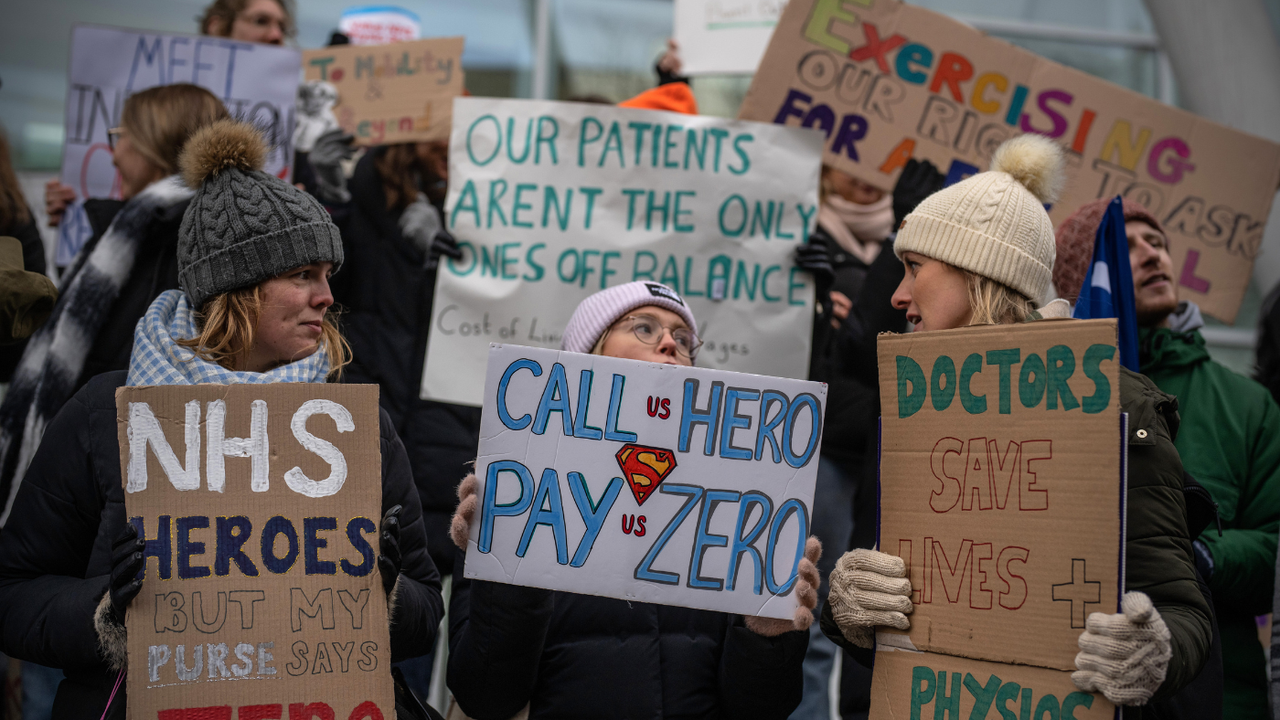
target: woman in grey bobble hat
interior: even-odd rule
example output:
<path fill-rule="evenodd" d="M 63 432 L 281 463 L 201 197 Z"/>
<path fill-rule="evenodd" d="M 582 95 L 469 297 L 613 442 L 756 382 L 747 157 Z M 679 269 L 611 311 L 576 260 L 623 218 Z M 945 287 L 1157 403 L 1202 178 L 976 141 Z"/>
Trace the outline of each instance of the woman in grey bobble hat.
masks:
<path fill-rule="evenodd" d="M 266 149 L 255 127 L 226 119 L 202 129 L 189 140 L 180 159 L 185 181 L 196 191 L 181 226 L 178 249 L 179 275 L 184 290 L 168 290 L 156 299 L 136 327 L 129 371 L 100 374 L 71 398 L 50 424 L 14 503 L 13 514 L 0 539 L 0 648 L 10 656 L 65 670 L 66 676 L 54 703 L 55 718 L 124 717 L 123 687 L 112 700 L 112 685 L 126 665 L 125 611 L 141 588 L 145 543 L 125 520 L 114 394 L 120 386 L 301 382 L 325 382 L 336 377 L 347 360 L 346 346 L 332 318 L 328 277 L 343 261 L 339 234 L 321 205 L 307 194 L 260 169 Z M 392 611 L 391 654 L 394 661 L 430 652 L 443 612 L 439 575 L 427 552 L 420 507 L 403 447 L 384 411 L 380 419 L 383 511 L 377 565 Z"/>
<path fill-rule="evenodd" d="M 1024 135 L 1003 143 L 992 156 L 990 169 L 927 197 L 901 224 L 894 249 L 907 271 L 892 301 L 921 332 L 983 324 L 1009 324 L 1063 314 L 1064 300 L 1037 307 L 1049 293 L 1055 254 L 1055 232 L 1043 205 L 1054 201 L 1063 181 L 1063 153 L 1054 142 L 1036 135 Z M 1182 467 L 1169 430 L 1176 425 L 1176 403 L 1144 377 L 1120 367 L 1121 412 L 1129 413 L 1135 428 L 1152 427 L 1156 443 L 1130 440 L 1126 550 L 1126 589 L 1120 614 L 1091 613 L 1080 639 L 1073 681 L 1080 690 L 1100 692 L 1117 705 L 1140 706 L 1173 694 L 1196 676 L 1205 660 L 1210 640 L 1210 610 L 1195 580 L 1182 491 Z M 823 633 L 865 661 L 877 626 L 909 629 L 912 591 L 903 559 L 886 553 L 858 548 L 841 557 L 829 579 L 831 591 L 821 619 Z M 1129 708 L 1124 717 L 1142 717 L 1140 708 Z"/>
<path fill-rule="evenodd" d="M 465 579 L 465 549 L 470 526 L 476 512 L 478 480 L 470 474 L 459 487 L 460 502 L 451 530 L 457 550 L 450 614 L 449 686 L 462 712 L 474 718 L 538 718 L 577 719 L 682 717 L 691 718 L 787 718 L 799 703 L 802 683 L 801 667 L 816 599 L 820 543 L 810 536 L 800 563 L 796 592 L 802 604 L 790 621 L 674 607 Z M 661 283 L 638 281 L 601 290 L 580 303 L 564 331 L 561 350 L 683 366 L 693 366 L 699 344 L 694 316 L 677 292 Z"/>

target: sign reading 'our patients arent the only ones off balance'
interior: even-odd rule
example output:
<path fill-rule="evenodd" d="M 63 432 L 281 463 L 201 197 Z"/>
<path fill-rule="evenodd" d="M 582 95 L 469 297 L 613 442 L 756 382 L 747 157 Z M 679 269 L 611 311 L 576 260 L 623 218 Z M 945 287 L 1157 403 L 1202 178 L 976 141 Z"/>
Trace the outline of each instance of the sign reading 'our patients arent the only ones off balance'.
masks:
<path fill-rule="evenodd" d="M 472 523 L 466 558 L 466 577 L 639 601 L 788 619 L 799 604 L 794 592 L 798 565 L 809 532 L 826 394 L 824 384 L 515 346 L 494 345 L 490 351 L 476 475 L 481 481 L 479 510 Z"/>
<path fill-rule="evenodd" d="M 1068 181 L 1059 201 L 1049 210 L 1056 226 L 1087 201 L 1119 195 L 1144 205 L 1162 224 L 1168 236 L 1180 297 L 1197 302 L 1204 311 L 1229 323 L 1236 319 L 1280 179 L 1280 144 L 1226 127 L 1034 54 L 930 10 L 898 0 L 791 0 L 784 10 L 739 114 L 743 118 L 822 129 L 827 139 L 825 162 L 879 188 L 890 190 L 909 158 L 929 159 L 954 181 L 987 168 L 992 152 L 1007 138 L 1029 131 L 1057 140 L 1068 153 Z"/>
<path fill-rule="evenodd" d="M 1115 709 L 1100 695 L 1079 692 L 1069 677 L 1089 613 L 1116 613 L 1123 581 L 1123 527 L 1126 478 L 1121 458 L 1126 436 L 1120 413 L 1120 379 L 1115 320 L 1037 322 L 1016 326 L 991 326 L 878 338 L 882 408 L 880 549 L 906 561 L 914 605 L 909 632 L 879 631 L 870 717 L 882 720 L 925 717 L 1111 719 Z M 1138 428 L 1134 443 L 1155 442 L 1147 429 Z"/>
<path fill-rule="evenodd" d="M 382 495 L 377 386 L 306 384 L 214 385 L 123 388 L 117 391 L 118 432 L 127 517 L 147 542 L 143 586 L 126 614 L 128 653 L 127 693 L 129 717 L 138 719 L 327 717 L 390 720 L 394 715 L 387 604 L 376 562 Z"/>
<path fill-rule="evenodd" d="M 815 227 L 822 136 L 812 130 L 673 113 L 572 103 L 460 98 L 454 103 L 447 221 L 463 252 L 461 260 L 443 259 L 438 276 L 422 391 L 425 398 L 480 406 L 486 356 L 490 341 L 557 349 L 565 326 L 581 299 L 607 287 L 640 279 L 669 285 L 690 304 L 705 343 L 698 364 L 709 367 L 787 377 L 806 377 L 813 315 L 811 278 L 794 265 L 793 253 Z"/>

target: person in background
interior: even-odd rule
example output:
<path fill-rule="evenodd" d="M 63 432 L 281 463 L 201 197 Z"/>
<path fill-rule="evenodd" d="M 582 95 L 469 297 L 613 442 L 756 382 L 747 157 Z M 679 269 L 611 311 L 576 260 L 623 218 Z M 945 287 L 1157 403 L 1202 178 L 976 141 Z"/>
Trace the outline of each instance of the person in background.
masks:
<path fill-rule="evenodd" d="M 1099 692 L 1125 708 L 1125 717 L 1142 717 L 1147 701 L 1174 694 L 1199 674 L 1209 651 L 1211 611 L 1197 584 L 1183 496 L 1183 469 L 1172 438 L 1177 426 L 1176 402 L 1144 377 L 1120 367 L 1120 404 L 1133 420 L 1128 441 L 1128 487 L 1125 560 L 1127 588 L 1118 614 L 1091 613 L 1080 638 L 1073 683 L 1084 692 Z M 1053 227 L 1042 205 L 1054 201 L 1063 181 L 1064 153 L 1052 140 L 1030 133 L 1005 142 L 992 155 L 990 169 L 931 195 L 906 217 L 893 246 L 907 270 L 892 302 L 904 310 L 917 331 L 943 330 L 978 324 L 1011 324 L 1067 314 L 1066 302 L 1056 301 L 1037 311 L 1035 300 L 1047 296 L 1056 253 Z M 876 626 L 910 629 L 911 586 L 902 557 L 857 548 L 841 558 L 830 578 L 831 592 L 821 620 L 823 632 L 868 663 Z M 972 213 L 974 207 L 994 208 L 990 213 Z"/>
<path fill-rule="evenodd" d="M 815 277 L 816 297 L 809 379 L 828 384 L 827 414 L 814 499 L 813 532 L 832 553 L 817 566 L 824 579 L 833 570 L 837 551 L 874 544 L 877 505 L 875 498 L 875 444 L 879 399 L 874 338 L 881 332 L 902 332 L 906 326 L 905 312 L 893 308 L 889 300 L 902 275 L 902 266 L 892 255 L 892 235 L 896 226 L 894 204 L 903 202 L 918 180 L 927 179 L 931 184 L 922 197 L 933 190 L 933 178 L 920 172 L 920 163 L 916 163 L 902 175 L 893 196 L 826 165 L 821 171 L 817 227 L 806 243 L 797 248 L 796 263 Z M 795 720 L 815 720 L 829 717 L 829 681 L 838 649 L 816 626 L 810 627 L 810 644 L 805 658 L 805 697 L 791 717 Z M 857 675 L 842 683 L 841 705 L 863 706 L 869 699 L 870 673 L 851 661 L 841 676 Z M 828 594 L 826 580 L 820 586 L 818 613 Z"/>
<path fill-rule="evenodd" d="M 287 0 L 214 0 L 198 19 L 201 34 L 228 38 L 241 41 L 280 45 L 294 34 L 292 3 Z"/>
<path fill-rule="evenodd" d="M 113 160 L 120 176 L 122 200 L 91 200 L 85 204 L 94 232 L 62 279 L 62 293 L 48 321 L 30 339 L 0 409 L 0 497 L 5 502 L 0 525 L 7 519 L 13 495 L 39 442 L 44 428 L 67 400 L 94 375 L 127 367 L 134 327 L 156 295 L 178 286 L 177 240 L 183 215 L 193 193 L 176 174 L 179 154 L 188 137 L 198 129 L 228 115 L 222 103 L 207 90 L 187 83 L 152 88 L 130 96 L 123 107 L 120 127 L 111 129 Z"/>
<path fill-rule="evenodd" d="M 1176 397 L 1181 421 L 1175 444 L 1186 470 L 1216 501 L 1222 529 L 1204 532 L 1193 544 L 1197 567 L 1212 591 L 1216 616 L 1222 638 L 1225 718 L 1246 720 L 1268 718 L 1268 672 L 1263 648 L 1259 642 L 1255 617 L 1272 611 L 1280 512 L 1280 406 L 1260 384 L 1212 360 L 1199 330 L 1204 324 L 1198 307 L 1191 301 L 1179 301 L 1169 241 L 1157 219 L 1144 207 L 1127 199 L 1123 201 L 1139 334 L 1139 360 L 1142 372 L 1164 392 Z M 1057 229 L 1058 260 L 1054 267 L 1054 283 L 1061 298 L 1075 301 L 1092 258 L 1098 225 L 1110 199 L 1104 198 L 1082 206 Z"/>
<path fill-rule="evenodd" d="M 812 535 L 807 541 L 795 590 L 801 603 L 792 620 L 768 619 L 465 579 L 465 549 L 477 508 L 478 481 L 473 473 L 458 486 L 460 503 L 452 524 L 452 538 L 458 547 L 450 609 L 450 646 L 448 684 L 462 712 L 479 720 L 506 720 L 527 707 L 527 719 L 680 718 L 786 718 L 799 702 L 803 683 L 801 667 L 815 603 L 821 545 Z M 696 321 L 682 298 L 667 286 L 639 280 L 599 291 L 581 302 L 564 330 L 561 350 L 674 365 L 693 366 L 699 344 Z"/>
<path fill-rule="evenodd" d="M 452 573 L 454 556 L 447 529 L 456 504 L 456 487 L 479 443 L 480 409 L 419 398 L 433 307 L 436 276 L 441 256 L 462 257 L 452 237 L 445 231 L 441 211 L 448 173 L 447 144 L 441 141 L 387 145 L 370 150 L 357 163 L 345 205 L 328 208 L 341 226 L 346 265 L 333 285 L 334 297 L 344 311 L 343 324 L 354 355 L 345 381 L 378 384 L 381 403 L 405 446 L 422 507 L 429 552 L 441 573 Z M 408 686 L 425 699 L 429 689 L 433 655 L 401 662 Z"/>
<path fill-rule="evenodd" d="M 14 238 L 20 243 L 19 270 L 42 275 L 46 274 L 46 257 L 45 248 L 34 215 L 27 204 L 13 168 L 10 149 L 6 133 L 0 128 L 0 235 Z M 0 383 L 9 383 L 25 348 L 24 337 L 0 344 Z M 27 334 L 34 331 L 40 323 L 36 323 Z"/>
<path fill-rule="evenodd" d="M 182 226 L 178 255 L 183 290 L 168 290 L 155 299 L 138 325 L 128 369 L 94 377 L 54 418 L 17 499 L 14 517 L 0 537 L 0 649 L 10 655 L 66 670 L 53 711 L 58 719 L 125 717 L 125 698 L 111 702 L 112 684 L 126 663 L 124 613 L 141 589 L 145 542 L 125 520 L 116 419 L 115 391 L 122 386 L 300 382 L 322 383 L 335 378 L 347 360 L 347 348 L 328 311 L 333 302 L 327 277 L 344 262 L 339 231 L 318 201 L 260 169 L 266 150 L 257 129 L 225 119 L 199 131 L 183 153 L 182 171 L 195 193 Z M 394 659 L 420 654 L 433 646 L 443 609 L 439 576 L 428 555 L 417 498 L 402 445 L 384 413 L 380 417 L 382 508 L 378 570 L 391 602 L 391 654 Z M 216 209 L 233 204 L 243 210 L 235 219 Z"/>

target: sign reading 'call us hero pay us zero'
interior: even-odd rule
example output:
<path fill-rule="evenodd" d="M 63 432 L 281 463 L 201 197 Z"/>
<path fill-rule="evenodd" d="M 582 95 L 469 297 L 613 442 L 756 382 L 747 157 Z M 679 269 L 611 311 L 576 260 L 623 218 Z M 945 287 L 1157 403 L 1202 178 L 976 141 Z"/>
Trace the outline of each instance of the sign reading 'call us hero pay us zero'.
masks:
<path fill-rule="evenodd" d="M 128 717 L 149 719 L 326 717 L 389 720 L 394 716 L 386 597 L 376 565 L 382 497 L 377 386 L 361 385 L 275 384 L 133 387 L 117 390 L 118 432 L 127 517 L 147 541 L 143 587 L 127 611 Z"/>
<path fill-rule="evenodd" d="M 785 619 L 793 617 L 798 566 L 810 528 L 826 391 L 825 384 L 516 346 L 493 345 L 489 356 L 476 476 L 481 481 L 479 509 L 471 525 L 465 568 L 466 577 L 631 600 Z"/>
<path fill-rule="evenodd" d="M 1102 695 L 1079 692 L 1071 681 L 1078 640 L 1090 612 L 1117 613 L 1123 580 L 1125 473 L 1122 450 L 1126 431 L 1121 413 L 1115 320 L 1042 322 L 879 337 L 878 348 L 882 404 L 880 549 L 906 561 L 914 606 L 908 633 L 884 628 L 878 634 L 870 717 L 884 720 L 929 717 L 1095 719 L 1114 717 L 1115 709 Z"/>
<path fill-rule="evenodd" d="M 783 13 L 740 112 L 741 118 L 820 128 L 826 135 L 826 162 L 880 188 L 891 189 L 900 170 L 911 157 L 933 161 L 952 181 L 986 168 L 993 150 L 1012 135 L 1031 131 L 1057 140 L 1068 153 L 1068 182 L 1060 200 L 1049 210 L 1056 226 L 1087 201 L 1120 195 L 1146 206 L 1169 234 L 1174 273 L 1182 299 L 1196 301 L 1204 311 L 1229 323 L 1235 320 L 1280 179 L 1280 145 L 1218 124 L 1018 48 L 937 13 L 895 0 L 791 0 Z"/>
<path fill-rule="evenodd" d="M 424 398 L 480 406 L 489 342 L 558 349 L 564 328 L 581 299 L 608 287 L 641 279 L 667 284 L 689 302 L 705 344 L 698 360 L 705 367 L 786 377 L 807 377 L 812 323 L 812 280 L 795 266 L 793 253 L 815 227 L 822 138 L 816 131 L 718 118 L 577 103 L 461 98 L 455 101 L 449 161 L 448 225 L 463 253 L 462 259 L 441 258 L 421 392 Z"/>

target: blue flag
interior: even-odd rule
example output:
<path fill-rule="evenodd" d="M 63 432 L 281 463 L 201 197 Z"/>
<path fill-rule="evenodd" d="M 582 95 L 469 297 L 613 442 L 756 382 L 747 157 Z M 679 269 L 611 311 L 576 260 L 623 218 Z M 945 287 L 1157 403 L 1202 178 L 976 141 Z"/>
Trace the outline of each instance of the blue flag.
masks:
<path fill-rule="evenodd" d="M 1138 333 L 1133 285 L 1122 200 L 1118 195 L 1109 204 L 1098 228 L 1091 265 L 1084 279 L 1073 313 L 1076 319 L 1118 318 L 1118 343 L 1121 365 L 1135 372 L 1140 372 L 1138 354 Z"/>

